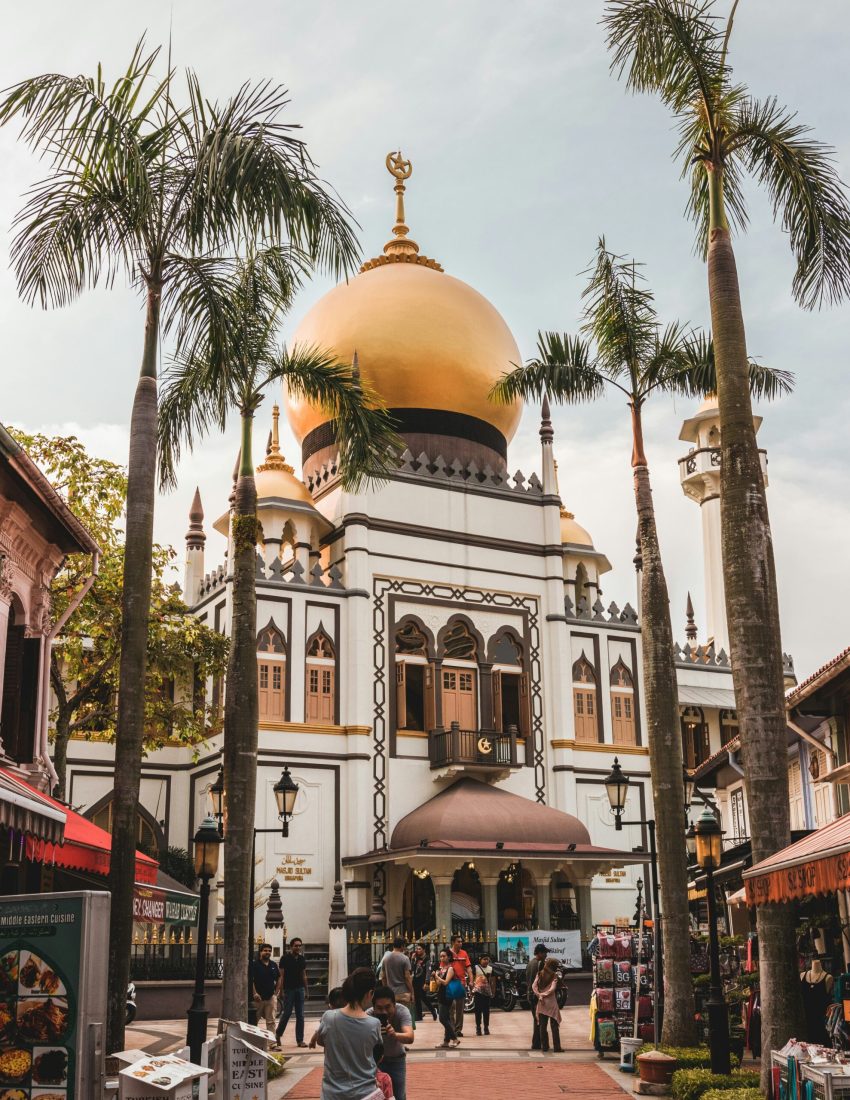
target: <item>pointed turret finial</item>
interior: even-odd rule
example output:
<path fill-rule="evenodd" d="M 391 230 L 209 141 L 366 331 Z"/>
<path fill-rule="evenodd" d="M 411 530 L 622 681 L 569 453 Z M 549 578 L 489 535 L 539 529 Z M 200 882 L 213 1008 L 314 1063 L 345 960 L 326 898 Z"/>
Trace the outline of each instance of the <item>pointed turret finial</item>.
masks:
<path fill-rule="evenodd" d="M 384 245 L 382 256 L 366 261 L 361 268 L 361 272 L 392 262 L 410 262 L 427 266 L 439 271 L 443 270 L 439 262 L 419 254 L 419 245 L 408 236 L 409 228 L 405 222 L 405 210 L 404 206 L 405 182 L 412 174 L 412 163 L 399 150 L 386 154 L 386 169 L 395 179 L 394 190 L 396 197 L 396 219 L 392 230 L 393 238 Z"/>
<path fill-rule="evenodd" d="M 284 923 L 284 917 L 282 907 L 282 901 L 280 891 L 280 885 L 278 879 L 273 879 L 270 885 L 270 891 L 268 899 L 264 921 L 265 928 L 283 927 Z"/>
<path fill-rule="evenodd" d="M 633 563 L 637 573 L 641 572 L 643 563 L 641 546 L 640 541 L 640 533 L 639 526 L 636 532 L 635 543 L 636 548 Z"/>
<path fill-rule="evenodd" d="M 281 470 L 288 473 L 294 473 L 293 467 L 285 462 L 284 456 L 281 454 L 279 442 L 279 420 L 280 412 L 278 404 L 274 404 L 272 411 L 272 428 L 269 436 L 269 440 L 265 462 L 257 467 L 258 472 L 269 470 Z"/>
<path fill-rule="evenodd" d="M 554 439 L 554 432 L 551 419 L 549 400 L 547 392 L 543 398 L 541 416 L 541 424 L 539 433 L 542 444 L 551 444 Z"/>
<path fill-rule="evenodd" d="M 361 389 L 361 374 L 359 364 L 359 358 L 357 350 L 355 349 L 353 354 L 352 365 L 352 383 L 357 389 Z"/>
<path fill-rule="evenodd" d="M 199 490 L 197 486 L 189 512 L 189 527 L 186 534 L 186 541 L 187 549 L 198 548 L 203 548 L 205 541 L 205 535 L 203 527 L 204 514 Z"/>
<path fill-rule="evenodd" d="M 686 627 L 685 631 L 688 641 L 695 641 L 697 638 L 697 628 L 694 621 L 694 610 L 690 593 L 688 591 L 686 605 Z"/>
<path fill-rule="evenodd" d="M 341 883 L 338 881 L 334 883 L 334 889 L 329 918 L 329 928 L 345 928 L 347 919 L 345 904 Z"/>

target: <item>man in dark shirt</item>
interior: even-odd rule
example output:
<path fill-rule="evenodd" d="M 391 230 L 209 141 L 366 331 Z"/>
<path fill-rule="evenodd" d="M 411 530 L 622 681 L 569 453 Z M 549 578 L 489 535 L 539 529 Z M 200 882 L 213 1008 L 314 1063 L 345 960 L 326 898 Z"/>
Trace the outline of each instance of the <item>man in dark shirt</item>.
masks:
<path fill-rule="evenodd" d="M 252 962 L 252 974 L 253 996 L 256 1005 L 258 1022 L 263 1020 L 269 1033 L 275 1030 L 275 998 L 279 991 L 281 974 L 277 964 L 271 959 L 272 949 L 269 944 L 261 944 L 258 950 L 258 957 Z"/>
<path fill-rule="evenodd" d="M 281 957 L 280 967 L 282 978 L 283 1004 L 275 1035 L 278 1046 L 294 1009 L 296 1018 L 295 1029 L 297 1047 L 306 1047 L 304 1036 L 305 1027 L 304 1018 L 304 1009 L 307 986 L 306 961 L 303 955 L 303 944 L 301 938 L 295 937 L 290 941 L 290 950 Z"/>
<path fill-rule="evenodd" d="M 548 952 L 547 946 L 539 942 L 535 947 L 533 955 L 526 968 L 527 998 L 532 1012 L 533 1026 L 531 1050 L 541 1050 L 541 1040 L 539 1026 L 536 1011 L 537 996 L 533 993 L 532 988 L 533 983 L 545 963 Z"/>

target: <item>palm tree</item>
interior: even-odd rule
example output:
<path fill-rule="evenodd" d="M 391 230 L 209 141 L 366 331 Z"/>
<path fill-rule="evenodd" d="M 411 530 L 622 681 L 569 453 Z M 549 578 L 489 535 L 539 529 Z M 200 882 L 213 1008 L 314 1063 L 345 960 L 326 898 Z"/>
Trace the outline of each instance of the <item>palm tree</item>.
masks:
<path fill-rule="evenodd" d="M 280 119 L 287 102 L 287 91 L 269 83 L 245 84 L 221 106 L 205 99 L 195 75 L 187 74 L 187 107 L 178 109 L 173 98 L 171 65 L 161 81 L 153 77 L 159 50 L 148 51 L 140 40 L 123 75 L 109 88 L 99 66 L 95 77 L 43 74 L 9 88 L 0 101 L 0 125 L 20 118 L 23 138 L 51 162 L 48 175 L 33 187 L 17 219 L 12 255 L 21 296 L 44 307 L 66 305 L 88 287 L 111 284 L 122 271 L 144 295 L 146 310 L 142 361 L 131 416 L 115 774 L 109 973 L 108 1048 L 123 1048 L 125 995 L 131 949 L 135 837 L 143 736 L 145 665 L 151 583 L 151 554 L 156 483 L 157 365 L 161 333 L 173 333 L 177 349 L 187 349 L 204 334 L 221 330 L 227 318 L 215 253 L 233 251 L 239 238 L 289 239 L 306 254 L 336 271 L 350 269 L 357 255 L 356 241 L 345 211 L 320 182 L 304 145 Z"/>
<path fill-rule="evenodd" d="M 715 0 L 608 0 L 605 17 L 613 68 L 633 91 L 655 93 L 672 110 L 681 134 L 676 154 L 691 185 L 687 213 L 697 224 L 698 245 L 707 263 L 721 430 L 721 515 L 724 577 L 732 665 L 745 768 L 753 859 L 759 861 L 788 844 L 790 837 L 783 671 L 776 580 L 769 518 L 752 417 L 743 316 L 730 226 L 743 233 L 748 220 L 742 180 L 746 173 L 766 189 L 791 246 L 797 264 L 792 286 L 794 297 L 805 308 L 841 300 L 850 292 L 850 211 L 846 191 L 835 170 L 833 149 L 816 140 L 776 98 L 757 99 L 734 78 L 727 54 L 738 0 L 725 21 L 715 15 Z M 757 911 L 763 991 L 764 1049 L 780 1048 L 797 1025 L 800 1003 L 793 935 L 793 915 L 787 907 L 761 905 Z"/>
<path fill-rule="evenodd" d="M 695 1041 L 682 792 L 683 759 L 668 591 L 660 551 L 642 425 L 643 406 L 654 392 L 695 395 L 712 391 L 715 385 L 712 340 L 675 322 L 662 329 L 655 310 L 653 297 L 635 263 L 610 253 L 601 239 L 583 296 L 585 302 L 580 336 L 540 333 L 537 358 L 504 376 L 493 392 L 503 402 L 546 395 L 560 402 L 575 403 L 598 398 L 608 386 L 621 392 L 631 413 L 633 475 L 642 563 L 641 586 L 643 677 L 657 841 L 663 935 L 665 994 L 662 1042 L 683 1047 Z M 750 376 L 754 390 L 768 397 L 789 387 L 790 379 L 785 375 L 751 363 Z"/>
<path fill-rule="evenodd" d="M 257 627 L 256 623 L 255 556 L 259 537 L 252 445 L 253 417 L 269 386 L 284 381 L 289 391 L 323 407 L 335 423 L 344 486 L 352 488 L 385 472 L 393 454 L 403 448 L 391 428 L 389 416 L 371 393 L 365 393 L 354 370 L 315 349 L 290 353 L 275 340 L 280 314 L 288 305 L 308 262 L 288 249 L 273 248 L 254 253 L 237 263 L 225 290 L 234 318 L 223 339 L 218 331 L 189 355 L 176 359 L 166 376 L 160 410 L 160 466 L 164 484 L 173 486 L 182 448 L 190 449 L 213 428 L 223 430 L 230 412 L 237 411 L 241 421 L 241 448 L 231 521 L 233 534 L 231 642 L 226 686 L 223 749 L 224 778 L 229 806 L 239 811 L 228 814 L 225 841 L 224 977 L 222 1015 L 226 1019 L 245 1019 L 247 990 L 249 917 L 254 901 L 250 894 L 258 742 Z"/>

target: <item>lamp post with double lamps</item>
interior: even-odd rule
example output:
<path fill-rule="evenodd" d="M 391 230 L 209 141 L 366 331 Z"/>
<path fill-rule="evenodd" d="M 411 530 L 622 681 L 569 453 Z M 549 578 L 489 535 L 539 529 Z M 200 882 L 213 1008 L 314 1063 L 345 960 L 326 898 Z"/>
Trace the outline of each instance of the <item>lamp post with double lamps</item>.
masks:
<path fill-rule="evenodd" d="M 658 1044 L 663 1020 L 663 942 L 661 925 L 660 902 L 656 840 L 656 821 L 652 818 L 627 821 L 623 819 L 631 778 L 623 771 L 616 756 L 612 770 L 604 782 L 611 809 L 615 819 L 615 830 L 620 831 L 624 825 L 635 825 L 648 829 L 653 919 L 653 946 L 656 1005 L 654 1017 L 654 1042 Z M 685 768 L 683 775 L 684 814 L 687 819 L 693 792 L 694 784 Z"/>
<path fill-rule="evenodd" d="M 296 801 L 300 788 L 291 776 L 288 765 L 284 765 L 280 778 L 273 788 L 280 823 L 279 827 L 263 828 L 254 827 L 253 831 L 250 876 L 248 923 L 248 994 L 247 1007 L 248 1023 L 257 1024 L 257 1015 L 253 997 L 253 977 L 252 972 L 254 941 L 255 865 L 256 861 L 256 839 L 258 834 L 278 834 L 285 839 L 289 834 L 289 822 L 293 814 Z M 208 790 L 213 807 L 213 815 L 217 819 L 219 835 L 223 837 L 226 798 L 224 786 L 223 767 L 216 780 Z"/>
<path fill-rule="evenodd" d="M 222 841 L 216 822 L 212 816 L 207 816 L 193 838 L 195 873 L 201 881 L 198 926 L 198 936 L 193 999 L 188 1011 L 187 1038 L 191 1061 L 196 1064 L 200 1062 L 202 1046 L 206 1039 L 208 1014 L 205 1004 L 205 987 L 210 886 L 210 880 L 217 874 L 220 848 Z"/>
<path fill-rule="evenodd" d="M 696 861 L 706 875 L 709 932 L 710 978 L 709 996 L 705 1006 L 708 1010 L 711 1069 L 714 1074 L 730 1074 L 730 1053 L 728 1007 L 725 1001 L 720 971 L 716 897 L 713 876 L 720 865 L 722 849 L 722 830 L 714 814 L 706 807 L 695 826 L 694 835 Z"/>

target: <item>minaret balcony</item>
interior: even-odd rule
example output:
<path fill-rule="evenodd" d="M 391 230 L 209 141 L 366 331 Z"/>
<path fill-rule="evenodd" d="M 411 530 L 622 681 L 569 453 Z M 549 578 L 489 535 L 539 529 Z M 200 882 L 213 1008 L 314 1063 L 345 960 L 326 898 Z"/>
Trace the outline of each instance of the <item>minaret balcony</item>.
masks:
<path fill-rule="evenodd" d="M 465 772 L 482 772 L 493 778 L 496 772 L 506 773 L 521 766 L 518 760 L 518 743 L 520 736 L 516 726 L 510 726 L 507 732 L 484 729 L 462 729 L 458 722 L 452 722 L 449 728 L 439 728 L 429 731 L 429 758 L 432 771 Z"/>
<path fill-rule="evenodd" d="M 721 463 L 721 451 L 719 447 L 700 447 L 692 450 L 685 456 L 679 460 L 680 480 L 687 494 L 699 500 L 719 478 Z M 759 454 L 762 473 L 766 478 L 767 468 L 767 457 L 765 449 L 759 448 Z"/>

